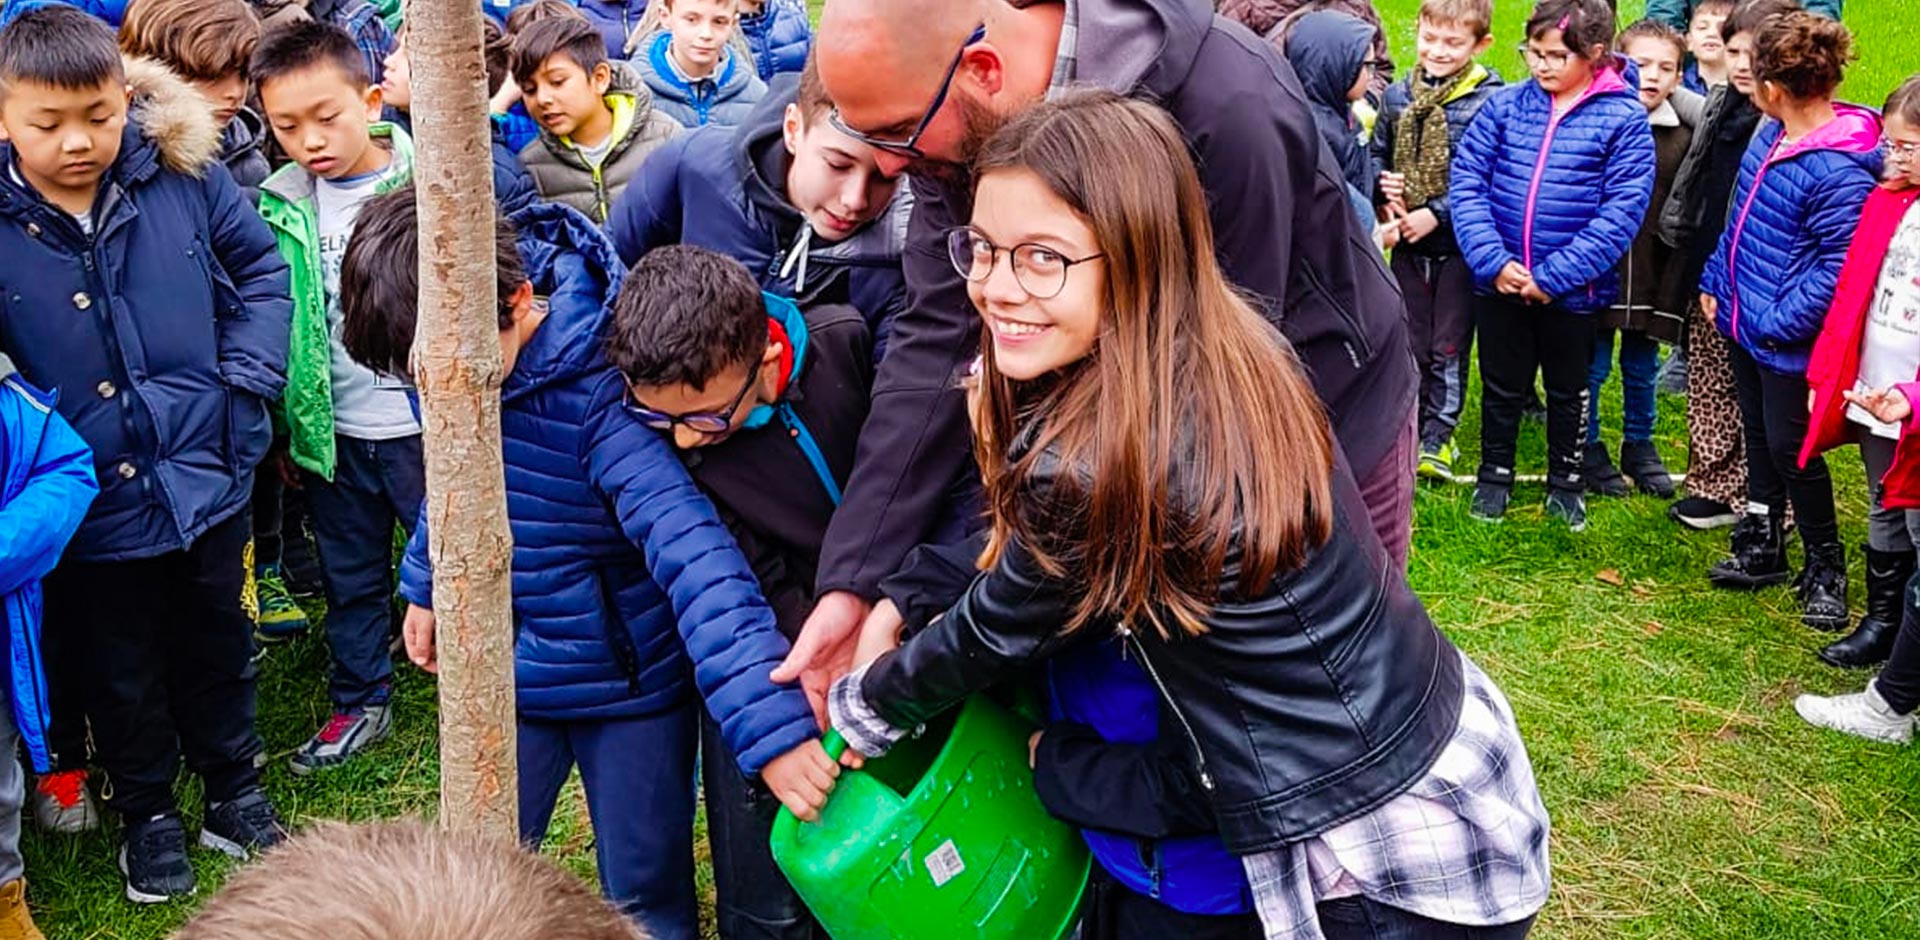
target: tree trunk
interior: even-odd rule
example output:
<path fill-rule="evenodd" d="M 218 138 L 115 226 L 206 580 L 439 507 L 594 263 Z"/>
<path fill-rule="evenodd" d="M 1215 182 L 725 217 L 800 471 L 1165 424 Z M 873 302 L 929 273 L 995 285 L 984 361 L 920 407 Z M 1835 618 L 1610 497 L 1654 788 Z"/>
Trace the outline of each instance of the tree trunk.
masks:
<path fill-rule="evenodd" d="M 475 0 L 411 0 L 408 14 L 420 235 L 419 312 L 415 354 L 423 416 L 429 538 L 437 622 L 441 744 L 441 821 L 444 826 L 517 838 L 517 779 L 510 586 L 511 536 L 506 514 L 499 390 L 503 379 L 496 313 L 494 224 L 487 83 L 481 48 L 481 12 Z"/>

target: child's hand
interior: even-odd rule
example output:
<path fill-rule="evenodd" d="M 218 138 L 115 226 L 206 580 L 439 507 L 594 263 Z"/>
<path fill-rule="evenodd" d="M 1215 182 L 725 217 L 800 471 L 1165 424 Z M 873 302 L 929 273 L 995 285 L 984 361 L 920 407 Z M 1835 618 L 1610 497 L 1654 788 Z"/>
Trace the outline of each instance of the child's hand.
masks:
<path fill-rule="evenodd" d="M 1859 390 L 1848 390 L 1843 393 L 1846 400 L 1863 408 L 1880 421 L 1892 424 L 1900 424 L 1908 420 L 1913 414 L 1913 407 L 1905 394 L 1896 388 Z"/>
<path fill-rule="evenodd" d="M 1401 224 L 1401 238 L 1410 243 L 1416 243 L 1433 234 L 1438 228 L 1440 224 L 1436 214 L 1427 208 L 1422 208 L 1406 215 Z"/>
<path fill-rule="evenodd" d="M 1495 287 L 1500 293 L 1519 296 L 1526 287 L 1532 284 L 1532 278 L 1529 270 L 1517 261 L 1509 261 L 1495 279 Z"/>
<path fill-rule="evenodd" d="M 1029 766 L 1030 770 L 1037 769 L 1037 750 L 1044 734 L 1044 729 L 1035 731 L 1030 737 L 1029 742 Z"/>
<path fill-rule="evenodd" d="M 1383 171 L 1379 177 L 1379 186 L 1382 197 L 1391 204 L 1404 200 L 1405 186 L 1405 175 L 1389 171 Z"/>
<path fill-rule="evenodd" d="M 431 674 L 437 674 L 437 653 L 435 636 L 436 620 L 434 613 L 431 609 L 409 604 L 402 625 L 403 638 L 409 658 L 416 666 Z"/>
<path fill-rule="evenodd" d="M 1810 415 L 1814 410 L 1817 397 L 1817 390 L 1810 388 L 1807 397 L 1807 409 Z"/>
<path fill-rule="evenodd" d="M 904 625 L 904 618 L 892 600 L 883 598 L 873 609 L 862 625 L 853 661 L 853 668 L 857 670 L 899 646 Z"/>
<path fill-rule="evenodd" d="M 509 79 L 501 87 L 490 100 L 489 109 L 491 114 L 502 115 L 508 113 L 515 104 L 523 100 L 523 92 L 517 82 Z"/>
<path fill-rule="evenodd" d="M 1707 319 L 1711 321 L 1715 320 L 1717 316 L 1717 298 L 1710 294 L 1702 293 L 1699 298 L 1700 306 Z"/>
<path fill-rule="evenodd" d="M 1522 299 L 1528 302 L 1540 305 L 1548 305 L 1553 302 L 1553 298 L 1545 292 L 1530 277 L 1520 293 Z"/>
<path fill-rule="evenodd" d="M 762 770 L 762 779 L 770 791 L 795 816 L 805 822 L 816 822 L 839 773 L 839 765 L 829 757 L 819 741 L 814 738 L 773 759 Z"/>

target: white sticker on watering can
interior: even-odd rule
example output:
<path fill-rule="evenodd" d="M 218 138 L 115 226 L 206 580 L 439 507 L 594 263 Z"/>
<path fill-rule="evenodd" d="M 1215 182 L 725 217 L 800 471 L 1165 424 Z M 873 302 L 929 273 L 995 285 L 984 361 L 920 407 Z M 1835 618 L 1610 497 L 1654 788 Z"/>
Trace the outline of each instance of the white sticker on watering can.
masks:
<path fill-rule="evenodd" d="M 936 887 L 942 887 L 950 881 L 964 872 L 965 865 L 953 841 L 949 839 L 924 858 L 924 862 Z"/>

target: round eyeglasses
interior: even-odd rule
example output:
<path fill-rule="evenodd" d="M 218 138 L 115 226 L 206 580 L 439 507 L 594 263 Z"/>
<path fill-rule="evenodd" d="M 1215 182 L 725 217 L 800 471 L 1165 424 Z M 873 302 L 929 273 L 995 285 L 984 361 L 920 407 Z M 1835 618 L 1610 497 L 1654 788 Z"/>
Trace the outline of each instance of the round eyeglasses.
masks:
<path fill-rule="evenodd" d="M 969 282 L 983 282 L 991 277 L 1002 253 L 1009 255 L 1013 275 L 1023 291 L 1036 300 L 1047 300 L 1058 296 L 1065 288 L 1069 274 L 1075 266 L 1104 257 L 1102 252 L 1079 258 L 1069 258 L 1052 248 L 1034 243 L 1024 243 L 1009 247 L 999 246 L 973 227 L 958 227 L 948 233 L 950 258 L 957 272 Z"/>

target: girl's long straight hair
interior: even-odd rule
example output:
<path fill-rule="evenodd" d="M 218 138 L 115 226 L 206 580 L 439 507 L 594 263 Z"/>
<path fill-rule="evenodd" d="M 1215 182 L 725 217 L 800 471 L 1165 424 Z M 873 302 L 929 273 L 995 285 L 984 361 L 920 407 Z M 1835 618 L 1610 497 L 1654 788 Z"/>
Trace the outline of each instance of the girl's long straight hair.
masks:
<path fill-rule="evenodd" d="M 987 341 L 973 409 L 977 457 L 983 473 L 992 531 L 981 564 L 990 565 L 1016 537 L 1052 575 L 1085 584 L 1086 592 L 1064 629 L 1075 631 L 1098 619 L 1149 624 L 1163 637 L 1204 633 L 1203 616 L 1237 586 L 1224 583 L 1230 556 L 1239 569 L 1238 594 L 1258 594 L 1279 571 L 1296 569 L 1330 534 L 1332 445 L 1325 413 L 1290 346 L 1227 281 L 1217 261 L 1207 201 L 1185 142 L 1170 117 L 1157 107 L 1104 92 L 1080 92 L 1025 112 L 995 135 L 975 161 L 975 178 L 1017 169 L 1032 172 L 1089 223 L 1105 256 L 1104 310 L 1091 355 L 1046 381 L 1018 383 L 999 372 Z M 1041 459 L 1061 461 L 1049 493 L 1027 485 Z"/>

